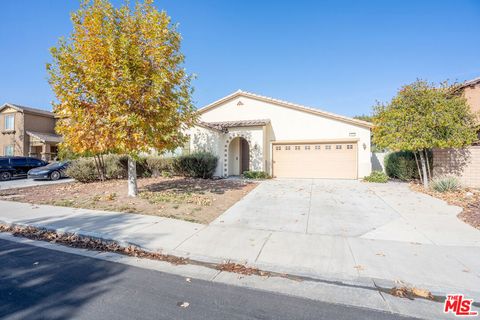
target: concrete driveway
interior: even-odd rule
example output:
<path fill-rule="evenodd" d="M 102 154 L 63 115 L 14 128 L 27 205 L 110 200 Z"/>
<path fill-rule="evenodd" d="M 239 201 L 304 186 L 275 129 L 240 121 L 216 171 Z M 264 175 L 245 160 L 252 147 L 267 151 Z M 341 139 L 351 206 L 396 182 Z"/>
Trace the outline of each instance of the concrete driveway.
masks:
<path fill-rule="evenodd" d="M 212 262 L 233 261 L 244 263 L 266 270 L 361 285 L 392 287 L 404 282 L 439 293 L 460 292 L 480 301 L 480 231 L 460 221 L 456 216 L 461 209 L 427 195 L 411 191 L 406 183 L 370 184 L 357 181 L 307 180 L 269 180 L 263 182 L 208 226 L 174 219 L 136 214 L 105 212 L 92 210 L 0 201 L 0 222 L 29 225 L 114 240 L 126 245 L 133 244 L 152 251 L 160 251 L 200 261 Z"/>
<path fill-rule="evenodd" d="M 480 245 L 480 232 L 456 218 L 461 209 L 429 196 L 411 191 L 405 183 L 374 184 L 350 180 L 294 179 L 268 180 L 261 184 L 243 199 L 215 220 L 212 224 L 239 228 L 321 235 L 326 235 L 353 238 L 376 239 L 430 244 L 451 245 Z"/>

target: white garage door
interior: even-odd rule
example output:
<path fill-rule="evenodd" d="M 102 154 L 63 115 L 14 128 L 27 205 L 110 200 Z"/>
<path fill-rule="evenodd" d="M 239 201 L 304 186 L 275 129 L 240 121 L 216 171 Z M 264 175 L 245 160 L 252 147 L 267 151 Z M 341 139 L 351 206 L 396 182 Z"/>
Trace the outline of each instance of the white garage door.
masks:
<path fill-rule="evenodd" d="M 350 179 L 357 179 L 357 142 L 340 142 L 320 143 L 297 143 L 273 144 L 273 177 L 298 178 L 327 178 Z"/>

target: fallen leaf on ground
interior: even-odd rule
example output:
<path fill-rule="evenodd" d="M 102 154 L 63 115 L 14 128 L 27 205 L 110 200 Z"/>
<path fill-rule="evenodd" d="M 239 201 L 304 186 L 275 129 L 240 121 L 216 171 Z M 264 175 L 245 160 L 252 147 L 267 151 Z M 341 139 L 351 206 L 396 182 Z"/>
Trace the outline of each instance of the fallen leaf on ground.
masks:
<path fill-rule="evenodd" d="M 425 289 L 417 288 L 414 287 L 412 290 L 413 294 L 419 297 L 425 298 L 428 299 L 433 299 L 433 296 L 430 291 Z"/>
<path fill-rule="evenodd" d="M 434 298 L 430 291 L 426 289 L 418 288 L 413 287 L 413 288 L 405 286 L 401 286 L 403 287 L 396 287 L 392 288 L 389 292 L 391 295 L 412 300 L 416 297 L 432 300 Z"/>
<path fill-rule="evenodd" d="M 182 308 L 186 308 L 190 305 L 189 304 L 188 302 L 179 302 L 178 301 L 177 306 Z"/>

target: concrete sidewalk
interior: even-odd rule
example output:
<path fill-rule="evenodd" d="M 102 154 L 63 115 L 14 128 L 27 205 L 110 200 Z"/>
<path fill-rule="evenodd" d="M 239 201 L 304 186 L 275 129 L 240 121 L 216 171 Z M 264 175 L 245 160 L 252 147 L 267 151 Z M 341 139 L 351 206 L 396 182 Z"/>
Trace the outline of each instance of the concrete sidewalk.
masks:
<path fill-rule="evenodd" d="M 267 270 L 322 279 L 360 284 L 370 286 L 394 286 L 398 280 L 441 294 L 461 292 L 478 301 L 480 297 L 480 246 L 470 246 L 426 244 L 314 234 L 305 234 L 283 231 L 272 231 L 249 229 L 218 225 L 204 225 L 166 218 L 134 214 L 117 213 L 80 209 L 0 201 L 0 223 L 27 225 L 56 230 L 62 232 L 73 232 L 84 235 L 117 241 L 124 244 L 133 244 L 152 251 L 160 251 L 201 261 L 216 262 L 227 260 L 248 264 Z"/>

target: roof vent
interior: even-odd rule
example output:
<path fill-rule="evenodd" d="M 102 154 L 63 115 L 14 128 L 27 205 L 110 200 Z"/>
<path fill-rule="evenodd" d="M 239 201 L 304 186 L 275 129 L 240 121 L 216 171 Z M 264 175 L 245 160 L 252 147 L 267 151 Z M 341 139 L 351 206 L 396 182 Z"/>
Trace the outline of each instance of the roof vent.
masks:
<path fill-rule="evenodd" d="M 241 106 L 244 105 L 241 101 L 238 101 L 237 106 Z"/>

